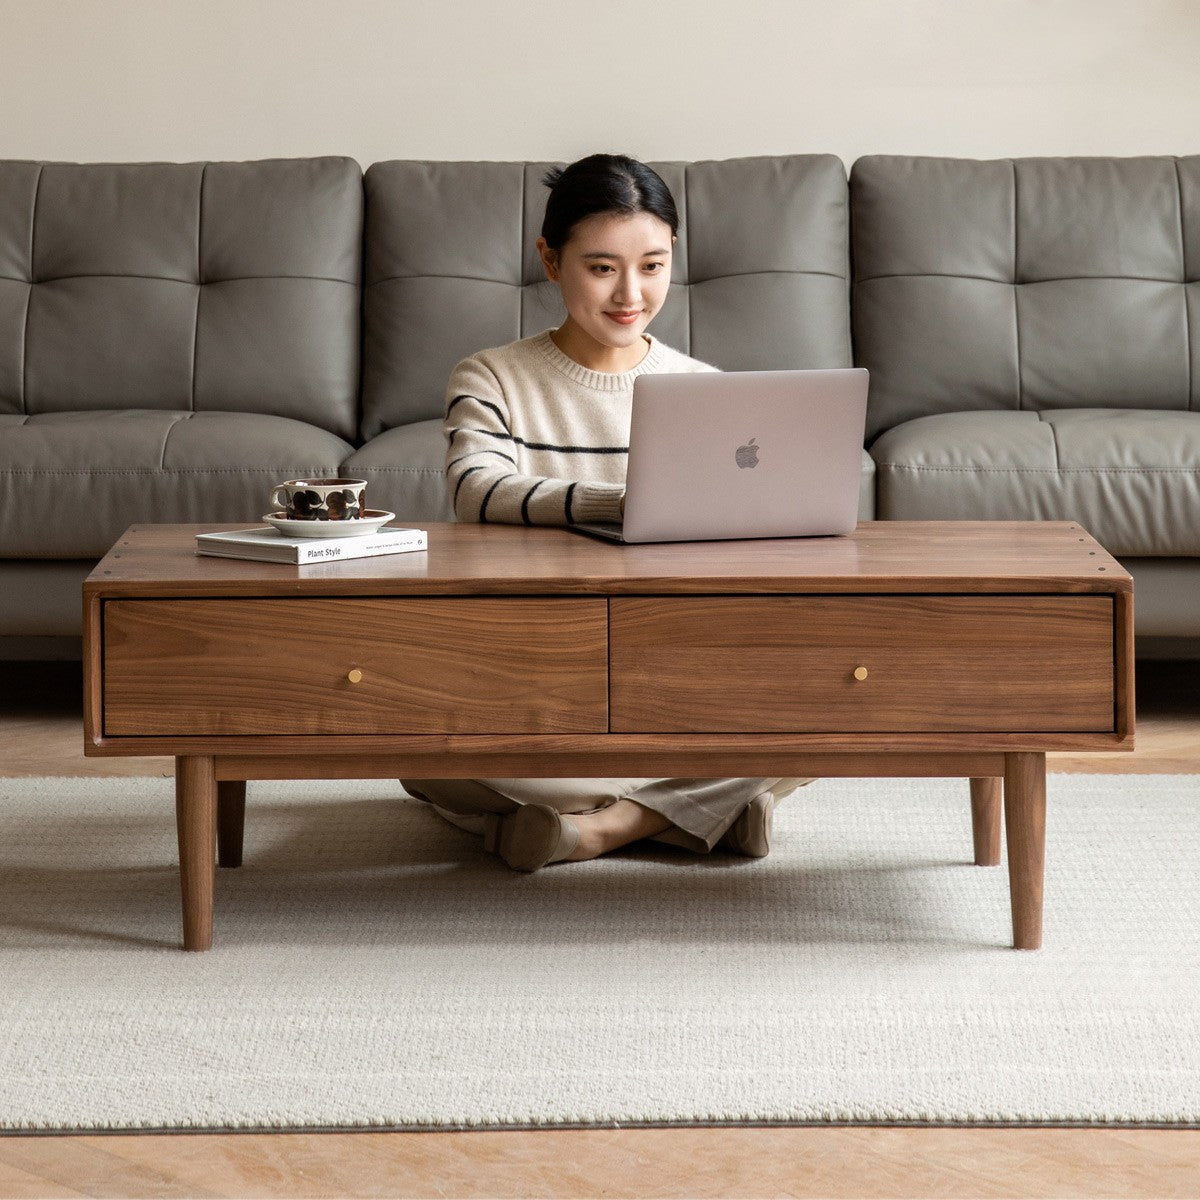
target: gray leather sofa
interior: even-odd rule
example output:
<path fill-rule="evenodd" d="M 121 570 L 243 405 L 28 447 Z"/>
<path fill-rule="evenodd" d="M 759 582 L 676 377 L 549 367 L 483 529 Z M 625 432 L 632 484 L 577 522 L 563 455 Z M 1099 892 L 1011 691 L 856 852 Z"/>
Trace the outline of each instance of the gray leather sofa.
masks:
<path fill-rule="evenodd" d="M 0 162 L 0 634 L 19 639 L 79 635 L 81 580 L 97 557 L 134 521 L 232 520 L 261 515 L 270 482 L 309 472 L 329 472 L 352 452 L 358 420 L 362 204 L 361 169 L 351 159 L 330 159 L 246 163 L 106 165 Z"/>
<path fill-rule="evenodd" d="M 413 523 L 452 519 L 442 479 L 439 420 L 446 377 L 462 355 L 555 325 L 563 315 L 534 254 L 546 163 L 382 162 L 363 172 L 348 158 L 245 163 L 100 165 L 0 163 L 0 656 L 72 652 L 79 632 L 81 579 L 131 522 L 256 520 L 272 481 L 337 470 L 370 480 L 370 501 Z M 1200 637 L 1200 607 L 1191 602 L 1200 536 L 1200 159 L 970 161 L 871 156 L 847 172 L 836 157 L 800 155 L 659 166 L 684 213 L 672 294 L 654 329 L 667 342 L 727 369 L 864 365 L 873 372 L 862 516 L 1077 518 L 1130 567 L 1137 581 L 1139 650 L 1178 652 Z"/>
<path fill-rule="evenodd" d="M 850 174 L 854 261 L 853 320 L 856 362 L 871 369 L 868 440 L 877 468 L 877 512 L 884 519 L 1068 519 L 1080 521 L 1134 575 L 1139 654 L 1187 652 L 1200 627 L 1200 158 L 967 160 L 874 156 L 857 160 Z"/>

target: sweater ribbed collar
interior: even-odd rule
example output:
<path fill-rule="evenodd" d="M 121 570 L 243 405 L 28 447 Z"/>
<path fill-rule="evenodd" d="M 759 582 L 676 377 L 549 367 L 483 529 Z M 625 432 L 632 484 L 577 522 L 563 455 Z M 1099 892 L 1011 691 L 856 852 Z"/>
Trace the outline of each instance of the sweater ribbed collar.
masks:
<path fill-rule="evenodd" d="M 651 335 L 646 335 L 649 342 L 648 352 L 641 362 L 630 371 L 616 373 L 595 371 L 581 365 L 560 350 L 551 338 L 551 331 L 547 330 L 532 339 L 534 345 L 554 368 L 575 382 L 598 391 L 617 392 L 630 390 L 636 377 L 641 374 L 661 372 L 665 357 L 665 345 Z"/>

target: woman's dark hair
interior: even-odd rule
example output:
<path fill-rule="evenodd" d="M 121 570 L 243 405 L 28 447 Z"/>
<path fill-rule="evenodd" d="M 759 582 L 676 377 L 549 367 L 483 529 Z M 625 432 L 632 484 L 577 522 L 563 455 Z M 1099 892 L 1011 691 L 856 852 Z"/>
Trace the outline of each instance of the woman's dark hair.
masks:
<path fill-rule="evenodd" d="M 552 251 L 561 249 L 578 223 L 590 216 L 603 213 L 634 214 L 647 211 L 667 223 L 673 236 L 677 233 L 679 218 L 671 192 L 664 181 L 653 169 L 634 159 L 621 155 L 595 154 L 577 161 L 566 167 L 551 169 L 542 180 L 550 190 L 540 234 Z"/>

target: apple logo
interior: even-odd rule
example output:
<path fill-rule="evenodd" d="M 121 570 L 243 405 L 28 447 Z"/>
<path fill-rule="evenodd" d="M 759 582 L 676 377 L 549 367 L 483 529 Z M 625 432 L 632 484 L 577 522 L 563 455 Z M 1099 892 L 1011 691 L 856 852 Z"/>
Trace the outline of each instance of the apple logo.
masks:
<path fill-rule="evenodd" d="M 752 468 L 758 465 L 758 454 L 759 448 L 755 443 L 757 439 L 752 437 L 748 443 L 738 447 L 735 453 L 736 463 L 739 468 Z"/>

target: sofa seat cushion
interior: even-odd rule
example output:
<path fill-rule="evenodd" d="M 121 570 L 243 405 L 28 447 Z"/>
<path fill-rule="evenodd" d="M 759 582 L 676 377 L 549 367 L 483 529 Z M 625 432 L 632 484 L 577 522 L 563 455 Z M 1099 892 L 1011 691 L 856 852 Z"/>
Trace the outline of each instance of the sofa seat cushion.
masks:
<path fill-rule="evenodd" d="M 445 444 L 440 418 L 422 420 L 386 430 L 373 438 L 346 460 L 343 469 L 348 475 L 368 480 L 368 498 L 371 506 L 395 512 L 399 521 L 413 524 L 455 520 L 444 476 Z"/>
<path fill-rule="evenodd" d="M 1045 519 L 1078 521 L 1114 555 L 1136 557 L 1200 555 L 1200 412 L 1117 409 L 1064 409 L 1049 411 L 958 412 L 918 417 L 886 431 L 870 447 L 877 466 L 877 512 L 883 519 Z"/>
<path fill-rule="evenodd" d="M 84 558 L 101 556 L 131 523 L 257 520 L 267 510 L 271 484 L 309 474 L 334 475 L 352 447 L 337 435 L 291 418 L 252 413 L 127 410 L 0 416 L 0 558 Z"/>

